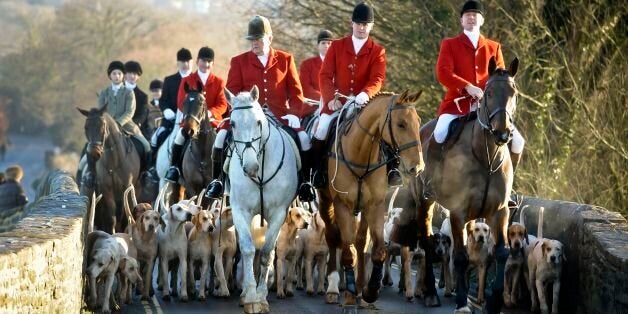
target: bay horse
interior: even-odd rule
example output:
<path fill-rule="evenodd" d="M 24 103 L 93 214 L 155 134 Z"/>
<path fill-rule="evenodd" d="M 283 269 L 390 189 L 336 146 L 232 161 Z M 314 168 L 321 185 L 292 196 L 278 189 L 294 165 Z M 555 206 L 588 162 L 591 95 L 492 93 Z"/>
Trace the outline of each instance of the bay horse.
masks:
<path fill-rule="evenodd" d="M 386 145 L 392 148 L 401 162 L 401 169 L 406 175 L 417 176 L 424 168 L 419 133 L 420 119 L 413 104 L 420 96 L 421 92 L 410 94 L 405 92 L 400 95 L 382 93 L 374 97 L 353 119 L 337 138 L 333 139 L 329 160 L 327 164 L 329 180 L 325 187 L 319 189 L 319 210 L 326 226 L 325 235 L 330 255 L 328 260 L 327 271 L 329 285 L 326 294 L 326 303 L 337 303 L 339 275 L 336 265 L 336 250 L 342 248 L 341 261 L 346 281 L 344 305 L 355 305 L 357 297 L 364 287 L 365 275 L 364 251 L 367 229 L 373 242 L 372 259 L 373 266 L 369 281 L 362 296 L 364 301 L 372 304 L 379 296 L 383 267 L 387 252 L 383 236 L 386 211 L 385 199 L 387 188 L 386 161 L 381 152 L 382 146 Z M 356 285 L 354 269 L 357 249 L 358 276 Z M 356 214 L 361 211 L 361 221 L 356 234 Z M 332 177 L 335 172 L 335 181 Z"/>
<path fill-rule="evenodd" d="M 293 148 L 288 134 L 267 117 L 258 102 L 259 91 L 257 86 L 253 86 L 250 92 L 241 92 L 236 96 L 225 89 L 226 98 L 232 107 L 231 116 L 231 126 L 233 143 L 230 147 L 231 153 L 228 172 L 229 182 L 226 189 L 230 196 L 234 224 L 238 235 L 243 265 L 243 278 L 241 300 L 245 313 L 266 313 L 270 311 L 267 299 L 268 291 L 267 285 L 269 270 L 273 263 L 275 244 L 281 227 L 284 222 L 289 207 L 296 195 L 298 180 L 297 153 Z M 252 237 L 251 224 L 253 217 L 258 214 L 267 221 L 265 241 L 259 255 L 260 267 L 259 278 L 255 278 L 253 264 L 256 249 Z"/>
<path fill-rule="evenodd" d="M 423 193 L 423 184 L 420 179 L 415 182 L 414 192 L 420 200 L 418 212 L 422 243 L 429 243 L 432 212 L 436 202 L 449 210 L 454 244 L 454 265 L 457 277 L 456 286 L 456 295 L 457 313 L 471 312 L 467 305 L 467 288 L 465 282 L 465 274 L 469 261 L 463 242 L 463 227 L 466 222 L 479 218 L 485 218 L 490 227 L 495 246 L 494 253 L 498 265 L 504 265 L 508 254 L 505 244 L 509 211 L 507 203 L 513 185 L 513 169 L 507 144 L 512 136 L 513 124 L 513 117 L 516 107 L 517 88 L 514 78 L 518 68 L 518 58 L 513 59 L 508 69 L 497 69 L 495 59 L 489 61 L 489 77 L 485 87 L 484 96 L 478 103 L 477 118 L 461 121 L 463 128 L 459 136 L 455 136 L 454 143 L 447 143 L 443 152 L 443 161 L 431 165 L 428 157 L 426 167 L 433 167 L 432 192 L 428 199 L 420 197 Z M 427 267 L 426 286 L 426 301 L 437 299 L 432 270 L 433 252 L 427 247 L 426 252 Z M 421 141 L 429 141 L 437 120 L 432 120 L 421 129 Z M 493 294 L 495 298 L 501 298 L 502 293 L 495 293 L 503 288 L 503 271 L 497 271 Z M 422 153 L 427 154 L 428 144 Z"/>
<path fill-rule="evenodd" d="M 205 188 L 212 178 L 212 165 L 211 152 L 217 134 L 211 124 L 203 93 L 203 87 L 198 81 L 198 85 L 194 88 L 184 83 L 184 89 L 186 92 L 186 96 L 183 102 L 183 109 L 181 123 L 176 126 L 166 140 L 159 149 L 157 160 L 157 171 L 160 178 L 160 188 L 165 185 L 165 181 L 164 176 L 169 166 L 168 159 L 172 145 L 179 129 L 183 130 L 190 139 L 190 143 L 184 151 L 181 169 L 182 173 L 179 183 L 173 186 L 174 192 L 169 203 L 175 203 L 184 197 L 183 187 L 188 198 L 198 195 L 203 188 Z M 203 199 L 203 207 L 207 206 L 206 199 Z"/>
<path fill-rule="evenodd" d="M 123 196 L 125 188 L 131 183 L 137 186 L 140 170 L 140 157 L 130 136 L 124 134 L 116 121 L 106 112 L 107 104 L 101 108 L 93 108 L 89 110 L 78 109 L 86 118 L 85 127 L 85 133 L 88 143 L 86 151 L 87 157 L 87 171 L 84 176 L 93 175 L 95 192 L 104 196 L 98 206 L 96 213 L 96 228 L 112 234 L 116 230 L 124 230 L 126 226 L 126 219 L 123 219 Z"/>

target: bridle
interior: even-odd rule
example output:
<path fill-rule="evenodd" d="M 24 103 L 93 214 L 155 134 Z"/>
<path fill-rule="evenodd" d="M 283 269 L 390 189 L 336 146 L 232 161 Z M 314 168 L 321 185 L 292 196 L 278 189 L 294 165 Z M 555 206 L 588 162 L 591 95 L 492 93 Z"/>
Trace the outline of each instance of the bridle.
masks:
<path fill-rule="evenodd" d="M 103 125 L 104 131 L 102 134 L 102 136 L 99 140 L 93 141 L 86 133 L 86 136 L 88 140 L 88 144 L 87 149 L 88 151 L 94 148 L 99 148 L 110 149 L 110 147 L 102 147 L 105 145 L 108 134 L 107 121 L 100 116 L 89 116 L 91 117 L 87 117 L 86 122 L 88 125 L 90 120 L 91 121 L 97 120 L 101 121 Z"/>
<path fill-rule="evenodd" d="M 488 108 L 487 98 L 485 94 L 484 96 L 478 103 L 478 121 L 482 129 L 490 133 L 494 140 L 497 146 L 501 146 L 511 141 L 513 135 L 510 131 L 507 138 L 501 138 L 496 130 L 493 128 L 491 123 L 492 119 L 500 113 L 504 112 L 508 121 L 512 126 L 513 120 L 511 112 L 508 111 L 506 106 L 495 108 L 489 115 Z M 489 79 L 486 84 L 485 91 L 488 91 L 490 86 L 495 82 L 507 82 L 512 84 L 516 91 L 517 89 L 516 84 L 513 78 L 508 76 L 506 77 L 498 76 Z M 515 92 L 514 100 L 516 106 L 516 94 Z M 483 117 L 486 122 L 482 121 Z"/>
<path fill-rule="evenodd" d="M 200 125 L 203 118 L 206 113 L 207 109 L 205 105 L 205 98 L 202 92 L 194 91 L 196 92 L 189 92 L 186 98 L 185 102 L 183 106 L 185 110 L 186 104 L 189 107 L 185 111 L 182 120 L 184 121 L 191 118 Z M 196 106 L 191 106 L 196 104 L 201 104 Z M 196 95 L 191 94 L 195 93 Z M 189 108 L 190 105 L 192 108 Z"/>

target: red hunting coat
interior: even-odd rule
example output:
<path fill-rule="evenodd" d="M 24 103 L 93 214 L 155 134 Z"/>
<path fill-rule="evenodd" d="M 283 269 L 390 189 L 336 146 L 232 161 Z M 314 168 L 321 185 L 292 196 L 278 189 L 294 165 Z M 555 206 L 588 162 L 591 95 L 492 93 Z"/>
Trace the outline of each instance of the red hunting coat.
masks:
<path fill-rule="evenodd" d="M 488 65 L 491 57 L 495 57 L 497 66 L 498 67 L 504 68 L 504 62 L 500 44 L 494 41 L 485 38 L 484 36 L 480 35 L 477 49 L 474 48 L 469 38 L 463 33 L 458 36 L 453 38 L 447 38 L 442 41 L 437 63 L 436 68 L 437 80 L 448 89 L 440 106 L 438 112 L 439 117 L 443 113 L 462 115 L 469 113 L 471 102 L 471 98 L 469 97 L 459 101 L 460 111 L 453 100 L 468 95 L 464 87 L 469 84 L 474 85 L 484 90 L 488 76 Z"/>
<path fill-rule="evenodd" d="M 205 98 L 206 105 L 208 109 L 212 114 L 213 118 L 217 120 L 212 122 L 212 127 L 217 127 L 227 110 L 229 106 L 224 93 L 224 89 L 225 85 L 223 79 L 211 73 L 210 74 L 204 86 Z M 202 82 L 197 72 L 195 72 L 181 80 L 178 92 L 177 103 L 179 111 L 183 111 L 183 102 L 185 99 L 186 93 L 184 87 L 187 82 L 190 89 L 196 89 L 197 82 Z"/>
<path fill-rule="evenodd" d="M 343 95 L 356 95 L 363 91 L 371 98 L 380 91 L 384 84 L 386 71 L 386 62 L 385 49 L 381 46 L 377 44 L 369 37 L 368 39 L 357 55 L 355 53 L 351 35 L 343 38 L 333 41 L 325 57 L 319 76 L 320 87 L 323 100 L 323 106 L 322 113 L 332 113 L 327 104 L 334 99 L 336 89 Z"/>
<path fill-rule="evenodd" d="M 241 92 L 249 92 L 255 84 L 258 86 L 260 93 L 259 98 L 259 102 L 262 106 L 267 105 L 270 110 L 275 116 L 280 121 L 287 125 L 287 121 L 280 117 L 289 114 L 302 118 L 302 108 L 304 99 L 302 89 L 297 72 L 295 63 L 291 54 L 271 48 L 269 54 L 269 58 L 266 67 L 263 66 L 257 56 L 251 51 L 246 52 L 232 58 L 227 81 L 227 89 L 235 95 Z"/>
<path fill-rule="evenodd" d="M 322 66 L 322 60 L 319 55 L 317 55 L 303 61 L 300 66 L 299 75 L 301 83 L 303 88 L 303 92 L 305 97 L 313 100 L 319 101 L 321 96 L 319 82 L 319 73 Z M 304 106 L 304 111 L 303 116 L 307 116 L 311 114 L 316 111 L 317 107 L 315 106 Z"/>

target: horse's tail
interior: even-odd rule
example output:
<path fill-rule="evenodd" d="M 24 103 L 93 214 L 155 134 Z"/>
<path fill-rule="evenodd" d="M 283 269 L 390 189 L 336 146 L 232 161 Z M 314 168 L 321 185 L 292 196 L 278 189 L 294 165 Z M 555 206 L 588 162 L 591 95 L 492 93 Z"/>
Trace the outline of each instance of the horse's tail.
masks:
<path fill-rule="evenodd" d="M 128 203 L 128 195 L 131 191 L 133 194 L 133 207 L 135 208 L 136 204 L 137 205 L 134 194 L 135 194 L 134 188 L 132 184 L 130 184 L 128 188 L 124 191 L 123 198 L 123 202 L 124 210 L 127 216 L 128 224 L 130 226 L 135 224 L 135 222 Z"/>
<path fill-rule="evenodd" d="M 539 209 L 539 217 L 538 226 L 537 237 L 538 239 L 542 239 L 543 237 L 543 221 L 544 211 L 544 207 L 541 206 Z"/>

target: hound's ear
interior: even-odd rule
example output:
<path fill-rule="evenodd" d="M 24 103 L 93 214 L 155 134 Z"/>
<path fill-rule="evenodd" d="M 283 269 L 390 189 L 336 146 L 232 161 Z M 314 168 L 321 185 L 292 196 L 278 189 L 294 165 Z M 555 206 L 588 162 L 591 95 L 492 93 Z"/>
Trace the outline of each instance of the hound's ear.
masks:
<path fill-rule="evenodd" d="M 516 57 L 515 57 L 510 64 L 508 69 L 509 73 L 510 76 L 513 77 L 516 75 L 518 68 L 519 63 L 519 59 Z"/>
<path fill-rule="evenodd" d="M 292 209 L 291 207 L 288 211 L 284 221 L 285 224 L 291 224 L 293 223 L 292 218 L 291 211 L 292 213 Z"/>
<path fill-rule="evenodd" d="M 225 86 L 224 91 L 226 100 L 230 103 L 232 103 L 232 99 L 235 97 L 233 93 L 231 93 Z"/>
<path fill-rule="evenodd" d="M 545 257 L 546 255 L 545 249 L 546 247 L 546 242 L 547 241 L 543 240 L 541 250 L 542 248 L 542 256 Z"/>
<path fill-rule="evenodd" d="M 198 216 L 197 215 L 193 215 L 191 222 L 193 225 L 197 226 L 198 218 Z"/>
<path fill-rule="evenodd" d="M 315 213 L 312 218 L 315 231 L 316 230 L 318 230 L 318 224 L 317 220 L 318 216 L 317 218 L 318 213 Z"/>
<path fill-rule="evenodd" d="M 83 115 L 86 117 L 88 117 L 89 113 L 89 111 L 82 109 L 77 107 L 76 109 Z"/>
<path fill-rule="evenodd" d="M 497 65 L 496 64 L 495 58 L 494 56 L 490 58 L 488 68 L 489 76 L 492 76 L 494 73 Z"/>
<path fill-rule="evenodd" d="M 251 90 L 250 92 L 251 98 L 254 100 L 252 101 L 257 101 L 259 97 L 259 90 L 257 86 L 258 85 L 254 85 Z"/>

